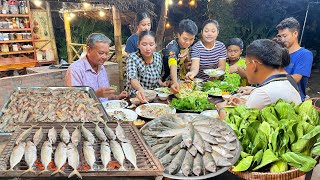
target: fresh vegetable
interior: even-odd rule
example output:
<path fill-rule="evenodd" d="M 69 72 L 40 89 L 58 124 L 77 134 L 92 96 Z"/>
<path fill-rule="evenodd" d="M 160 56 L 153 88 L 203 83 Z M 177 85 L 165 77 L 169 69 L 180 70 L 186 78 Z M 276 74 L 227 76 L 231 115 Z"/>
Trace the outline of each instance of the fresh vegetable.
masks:
<path fill-rule="evenodd" d="M 241 83 L 241 79 L 240 75 L 236 73 L 231 73 L 233 74 L 226 73 L 224 76 L 224 80 L 222 81 L 218 80 L 212 81 L 210 81 L 203 83 L 202 84 L 203 91 L 210 93 L 210 92 L 215 91 L 217 90 L 215 89 L 219 89 L 222 91 L 231 92 L 229 93 L 235 92 L 237 91 Z"/>
<path fill-rule="evenodd" d="M 170 102 L 170 107 L 173 107 L 180 110 L 190 110 L 196 112 L 201 112 L 206 109 L 214 109 L 214 105 L 209 102 L 207 98 L 194 96 L 188 96 L 188 97 L 177 99 L 178 98 L 173 98 L 172 102 Z"/>
<path fill-rule="evenodd" d="M 282 172 L 289 169 L 288 165 L 292 166 L 302 171 L 309 172 L 315 165 L 317 160 L 314 160 L 314 156 L 320 156 L 320 133 L 319 114 L 312 105 L 311 99 L 297 105 L 280 100 L 273 104 L 269 105 L 261 110 L 255 109 L 250 109 L 243 106 L 232 107 L 226 108 L 227 113 L 226 120 L 227 124 L 235 131 L 241 143 L 243 151 L 237 165 L 234 169 L 234 171 L 248 171 L 246 170 L 259 171 Z"/>

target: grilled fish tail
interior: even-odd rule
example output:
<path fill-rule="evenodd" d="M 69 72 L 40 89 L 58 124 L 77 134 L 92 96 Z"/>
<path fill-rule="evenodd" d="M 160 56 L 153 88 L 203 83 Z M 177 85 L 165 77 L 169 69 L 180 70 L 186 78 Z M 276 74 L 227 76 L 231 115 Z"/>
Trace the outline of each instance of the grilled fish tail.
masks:
<path fill-rule="evenodd" d="M 36 173 L 31 166 L 30 168 L 25 171 L 20 175 L 22 175 L 29 172 Z"/>
<path fill-rule="evenodd" d="M 81 180 L 82 178 L 81 174 L 76 170 L 78 169 L 74 169 L 70 174 L 68 177 L 69 178 L 75 175 L 77 175 Z"/>
<path fill-rule="evenodd" d="M 60 170 L 60 168 L 56 170 L 50 175 L 53 175 L 59 173 L 60 173 L 64 175 L 66 174 L 64 171 Z"/>

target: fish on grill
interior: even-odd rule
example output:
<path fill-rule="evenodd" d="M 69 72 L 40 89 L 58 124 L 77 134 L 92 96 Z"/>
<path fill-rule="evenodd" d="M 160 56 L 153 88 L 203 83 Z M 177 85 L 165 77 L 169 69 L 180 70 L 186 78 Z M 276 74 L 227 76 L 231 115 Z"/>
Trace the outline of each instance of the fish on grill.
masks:
<path fill-rule="evenodd" d="M 103 122 L 104 126 L 104 131 L 106 135 L 109 140 L 115 140 L 116 138 L 116 136 L 113 130 L 109 127 L 108 127 L 106 122 Z"/>
<path fill-rule="evenodd" d="M 70 136 L 69 132 L 66 128 L 66 125 L 68 124 L 66 124 L 62 126 L 63 128 L 60 133 L 60 139 L 66 144 L 68 144 L 70 140 Z"/>
<path fill-rule="evenodd" d="M 41 162 L 44 168 L 44 170 L 40 172 L 40 174 L 44 172 L 49 171 L 47 168 L 52 159 L 52 155 L 53 151 L 51 142 L 47 141 L 45 141 L 42 146 L 40 156 L 41 156 L 40 159 L 41 157 Z"/>
<path fill-rule="evenodd" d="M 26 143 L 25 142 L 21 142 L 16 146 L 14 147 L 10 156 L 10 169 L 7 171 L 13 171 L 13 169 L 21 160 L 25 152 Z"/>
<path fill-rule="evenodd" d="M 98 138 L 100 141 L 106 141 L 107 139 L 107 138 L 103 131 L 99 126 L 99 122 L 94 122 L 95 126 L 95 134 Z"/>
<path fill-rule="evenodd" d="M 50 130 L 49 128 L 48 135 L 48 140 L 51 144 L 55 144 L 57 140 L 57 132 L 53 126 Z"/>
<path fill-rule="evenodd" d="M 67 147 L 65 143 L 63 142 L 61 142 L 59 143 L 54 155 L 54 162 L 57 168 L 58 169 L 54 171 L 51 175 L 57 174 L 58 173 L 62 173 L 63 175 L 67 174 L 65 172 L 61 170 L 61 167 L 66 163 L 67 159 Z"/>
<path fill-rule="evenodd" d="M 100 151 L 101 155 L 101 159 L 103 166 L 102 172 L 103 171 L 107 171 L 107 168 L 106 168 L 108 164 L 111 160 L 111 151 L 109 143 L 104 141 L 104 142 L 101 143 Z"/>
<path fill-rule="evenodd" d="M 123 128 L 121 126 L 119 122 L 118 123 L 118 124 L 115 130 L 117 138 L 122 142 L 130 142 L 130 140 L 128 140 L 125 134 L 125 132 Z"/>
<path fill-rule="evenodd" d="M 73 143 L 69 143 L 67 147 L 67 155 L 68 163 L 73 169 L 73 171 L 69 174 L 68 178 L 73 177 L 71 176 L 77 175 L 81 180 L 82 178 L 82 177 L 80 173 L 79 173 L 77 169 L 80 163 L 80 159 L 78 150 L 77 149 L 77 145 L 76 147 Z"/>
<path fill-rule="evenodd" d="M 93 144 L 92 143 L 88 141 L 84 141 L 83 146 L 83 153 L 86 161 L 90 168 L 90 171 L 94 171 L 94 170 L 93 166 L 96 160 L 95 156 L 95 152 L 93 148 Z"/>
<path fill-rule="evenodd" d="M 26 144 L 24 156 L 25 158 L 25 160 L 28 166 L 28 169 L 21 174 L 24 174 L 30 172 L 36 173 L 33 169 L 33 165 L 35 162 L 37 158 L 37 150 L 35 144 L 30 141 L 29 140 Z"/>
<path fill-rule="evenodd" d="M 19 142 L 24 141 L 28 138 L 31 133 L 33 129 L 36 125 L 32 125 L 31 127 L 26 130 L 21 134 L 19 136 L 16 141 L 16 145 L 20 144 L 19 143 Z"/>
<path fill-rule="evenodd" d="M 33 142 L 35 145 L 36 146 L 40 143 L 43 137 L 43 130 L 41 126 L 35 133 L 35 135 L 33 137 Z"/>
<path fill-rule="evenodd" d="M 73 145 L 78 146 L 79 143 L 81 139 L 81 132 L 78 127 L 79 126 L 76 126 L 74 131 L 72 133 L 71 137 L 71 141 Z"/>
<path fill-rule="evenodd" d="M 90 131 L 85 127 L 84 126 L 84 122 L 81 126 L 81 130 L 83 137 L 84 135 L 85 140 L 91 143 L 91 144 L 95 144 L 93 143 L 97 141 L 96 140 L 94 136 L 91 132 L 92 131 Z"/>
<path fill-rule="evenodd" d="M 135 170 L 139 170 L 139 168 L 137 166 L 136 154 L 134 148 L 131 143 L 129 143 L 121 142 L 122 148 L 125 155 L 126 159 L 128 159 L 135 168 Z"/>
<path fill-rule="evenodd" d="M 122 149 L 120 144 L 117 141 L 111 140 L 110 143 L 111 150 L 115 159 L 118 161 L 121 166 L 119 169 L 121 171 L 126 171 L 126 170 L 123 165 L 124 165 L 125 156 Z"/>

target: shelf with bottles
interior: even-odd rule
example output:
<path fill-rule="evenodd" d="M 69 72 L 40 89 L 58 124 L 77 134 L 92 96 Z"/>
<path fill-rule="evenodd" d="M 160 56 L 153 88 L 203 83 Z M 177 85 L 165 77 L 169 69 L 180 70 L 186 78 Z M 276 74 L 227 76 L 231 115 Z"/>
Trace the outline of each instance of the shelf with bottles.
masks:
<path fill-rule="evenodd" d="M 29 43 L 11 43 L 9 44 L 1 44 L 0 47 L 0 55 L 6 55 L 17 54 L 30 53 L 35 53 L 34 46 Z"/>
<path fill-rule="evenodd" d="M 11 15 L 9 14 L 16 15 L 28 15 L 30 11 L 29 6 L 29 0 L 0 0 L 0 4 L 2 8 L 1 7 L 0 14 L 0 15 L 9 16 Z"/>

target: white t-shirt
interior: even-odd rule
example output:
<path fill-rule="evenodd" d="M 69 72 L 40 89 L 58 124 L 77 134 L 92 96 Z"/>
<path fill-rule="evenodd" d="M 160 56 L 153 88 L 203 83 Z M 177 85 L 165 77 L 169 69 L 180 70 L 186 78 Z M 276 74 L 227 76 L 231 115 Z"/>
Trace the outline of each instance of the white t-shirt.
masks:
<path fill-rule="evenodd" d="M 301 98 L 299 92 L 291 85 L 289 81 L 273 81 L 261 87 L 255 88 L 251 93 L 245 105 L 249 108 L 256 108 L 261 109 L 270 104 L 275 103 L 279 99 L 281 99 L 287 102 L 293 102 L 297 104 L 301 103 Z"/>

